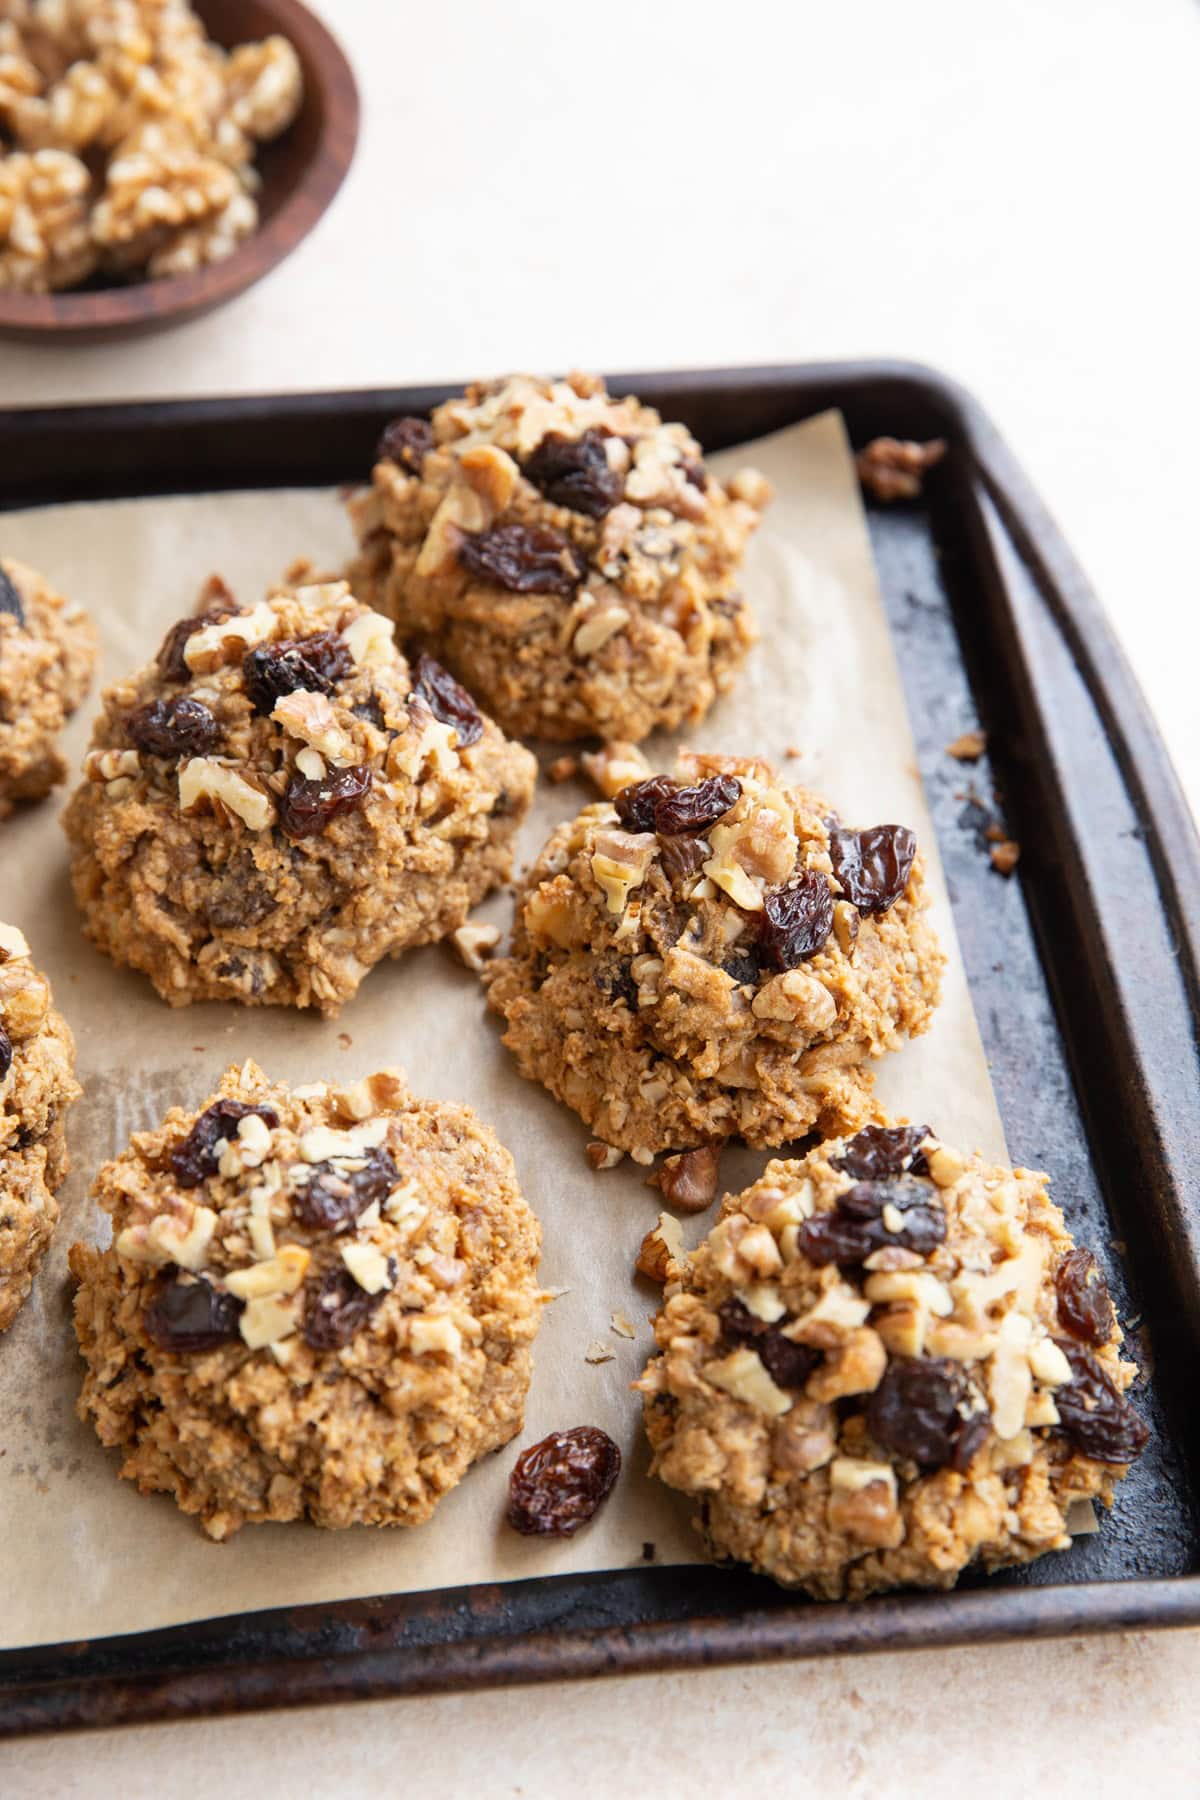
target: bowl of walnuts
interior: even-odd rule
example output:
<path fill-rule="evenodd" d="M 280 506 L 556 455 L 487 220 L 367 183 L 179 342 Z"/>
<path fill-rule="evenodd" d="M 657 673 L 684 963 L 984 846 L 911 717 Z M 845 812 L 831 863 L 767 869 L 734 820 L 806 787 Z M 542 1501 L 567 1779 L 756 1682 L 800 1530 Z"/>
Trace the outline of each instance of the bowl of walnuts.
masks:
<path fill-rule="evenodd" d="M 260 279 L 303 240 L 333 199 L 353 159 L 360 106 L 354 76 L 337 42 L 300 0 L 0 0 L 0 333 L 26 337 L 115 335 L 178 323 L 219 305 Z"/>

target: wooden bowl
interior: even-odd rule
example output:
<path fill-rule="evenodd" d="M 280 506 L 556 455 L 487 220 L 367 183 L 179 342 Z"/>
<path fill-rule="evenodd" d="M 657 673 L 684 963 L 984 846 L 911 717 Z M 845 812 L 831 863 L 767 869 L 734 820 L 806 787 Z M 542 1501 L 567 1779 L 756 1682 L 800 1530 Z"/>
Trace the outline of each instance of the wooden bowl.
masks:
<path fill-rule="evenodd" d="M 298 117 L 278 139 L 261 146 L 255 162 L 262 180 L 259 229 L 227 259 L 187 274 L 44 295 L 0 292 L 0 335 L 45 341 L 56 336 L 73 341 L 131 335 L 177 324 L 215 308 L 247 289 L 282 261 L 312 229 L 338 192 L 352 161 L 359 129 L 359 101 L 356 83 L 346 57 L 328 30 L 299 0 L 193 0 L 211 38 L 227 47 L 280 32 L 293 43 L 304 69 L 304 97 Z"/>

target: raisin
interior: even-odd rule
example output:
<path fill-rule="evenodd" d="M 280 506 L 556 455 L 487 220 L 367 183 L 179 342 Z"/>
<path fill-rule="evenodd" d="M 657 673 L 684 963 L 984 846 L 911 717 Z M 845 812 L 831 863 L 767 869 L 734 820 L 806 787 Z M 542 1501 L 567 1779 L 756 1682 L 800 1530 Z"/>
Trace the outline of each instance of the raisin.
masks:
<path fill-rule="evenodd" d="M 570 539 L 547 527 L 511 523 L 464 536 L 458 547 L 458 559 L 471 575 L 517 593 L 571 593 L 583 578 L 586 567 Z"/>
<path fill-rule="evenodd" d="M 359 806 L 372 785 L 372 771 L 367 765 L 330 770 L 319 780 L 294 775 L 280 804 L 280 823 L 285 834 L 293 840 L 320 834 L 337 814 Z"/>
<path fill-rule="evenodd" d="M 873 1181 L 904 1174 L 922 1176 L 928 1173 L 927 1159 L 920 1147 L 923 1141 L 932 1135 L 930 1128 L 924 1125 L 888 1127 L 871 1125 L 864 1128 L 847 1142 L 841 1154 L 830 1159 L 833 1166 L 849 1175 L 856 1181 Z"/>
<path fill-rule="evenodd" d="M 723 1302 L 719 1309 L 723 1341 L 733 1346 L 745 1346 L 754 1349 L 777 1386 L 787 1389 L 801 1389 L 822 1359 L 821 1352 L 806 1345 L 793 1342 L 776 1327 L 757 1318 L 742 1301 L 734 1297 Z"/>
<path fill-rule="evenodd" d="M 327 1162 L 315 1166 L 310 1179 L 296 1190 L 292 1200 L 293 1212 L 300 1223 L 313 1230 L 330 1230 L 356 1218 L 375 1201 L 382 1202 L 398 1181 L 399 1173 L 391 1155 L 385 1148 L 374 1148 L 368 1153 L 364 1166 L 357 1170 L 341 1172 Z"/>
<path fill-rule="evenodd" d="M 221 737 L 221 729 L 209 708 L 199 701 L 184 695 L 167 701 L 153 700 L 132 713 L 127 723 L 128 735 L 138 749 L 155 756 L 174 759 L 184 755 L 203 755 L 213 748 Z"/>
<path fill-rule="evenodd" d="M 573 440 L 557 432 L 548 432 L 523 466 L 523 473 L 552 504 L 568 508 L 592 518 L 604 517 L 623 496 L 624 478 L 610 465 L 606 452 L 604 434 L 592 428 Z"/>
<path fill-rule="evenodd" d="M 697 835 L 704 832 L 736 804 L 742 792 L 741 783 L 734 777 L 723 774 L 708 778 L 692 786 L 675 787 L 655 804 L 655 829 L 665 835 Z"/>
<path fill-rule="evenodd" d="M 335 693 L 338 682 L 350 674 L 354 666 L 348 646 L 338 633 L 326 631 L 295 641 L 270 643 L 253 648 L 243 658 L 243 680 L 256 714 L 266 716 L 271 713 L 277 700 L 299 690 L 318 692 L 328 697 Z"/>
<path fill-rule="evenodd" d="M 590 1520 L 613 1488 L 621 1470 L 621 1453 L 616 1443 L 600 1428 L 583 1426 L 553 1433 L 524 1451 L 517 1459 L 510 1477 L 507 1522 L 521 1534 L 568 1537 Z"/>
<path fill-rule="evenodd" d="M 594 982 L 611 1002 L 624 1001 L 633 1011 L 637 1011 L 638 997 L 637 984 L 631 973 L 631 962 L 629 958 L 620 958 L 613 966 L 599 968 L 594 974 Z"/>
<path fill-rule="evenodd" d="M 350 1342 L 386 1297 L 386 1288 L 372 1295 L 356 1283 L 345 1269 L 334 1269 L 328 1273 L 318 1287 L 309 1292 L 302 1329 L 306 1344 L 318 1351 L 340 1348 Z"/>
<path fill-rule="evenodd" d="M 236 609 L 231 605 L 220 604 L 180 620 L 169 631 L 158 652 L 157 665 L 163 680 L 175 683 L 186 683 L 193 675 L 185 656 L 186 646 L 191 637 L 204 628 L 229 618 Z"/>
<path fill-rule="evenodd" d="M 980 1404 L 960 1365 L 947 1359 L 893 1357 L 880 1383 L 870 1397 L 866 1417 L 872 1437 L 883 1446 L 928 1467 L 950 1467 L 961 1472 L 987 1436 L 991 1416 Z"/>
<path fill-rule="evenodd" d="M 387 724 L 382 705 L 377 695 L 373 691 L 366 700 L 354 704 L 351 709 L 354 715 L 369 723 L 382 733 L 388 730 Z"/>
<path fill-rule="evenodd" d="M 723 972 L 730 976 L 737 985 L 756 985 L 761 977 L 763 966 L 760 950 L 756 944 L 736 951 L 725 959 L 721 966 Z"/>
<path fill-rule="evenodd" d="M 905 826 L 882 825 L 862 831 L 835 828 L 830 831 L 830 854 L 834 873 L 847 899 L 863 913 L 881 914 L 887 912 L 906 889 L 916 852 L 915 834 Z"/>
<path fill-rule="evenodd" d="M 785 885 L 769 891 L 765 896 L 759 926 L 759 937 L 764 964 L 778 971 L 789 970 L 820 950 L 827 941 L 833 926 L 833 900 L 828 878 L 816 871 L 801 871 Z"/>
<path fill-rule="evenodd" d="M 476 743 L 483 736 L 484 720 L 471 695 L 432 657 L 423 654 L 416 665 L 414 691 L 423 698 L 436 718 L 456 729 L 458 749 L 464 749 Z"/>
<path fill-rule="evenodd" d="M 674 885 L 680 885 L 698 874 L 706 858 L 707 853 L 703 844 L 694 837 L 665 835 L 661 838 L 659 849 L 660 861 L 667 879 Z"/>
<path fill-rule="evenodd" d="M 379 440 L 376 451 L 376 460 L 391 460 L 412 473 L 420 474 L 424 457 L 433 448 L 434 436 L 432 425 L 426 420 L 413 416 L 404 416 L 391 421 L 385 428 Z"/>
<path fill-rule="evenodd" d="M 819 1266 L 835 1262 L 849 1267 L 860 1263 L 874 1251 L 889 1245 L 901 1246 L 925 1256 L 946 1238 L 946 1215 L 930 1184 L 905 1175 L 888 1180 L 859 1182 L 839 1196 L 833 1209 L 818 1213 L 800 1225 L 799 1246 L 809 1261 Z M 889 1204 L 902 1216 L 900 1230 L 889 1231 L 881 1214 Z"/>
<path fill-rule="evenodd" d="M 20 593 L 15 584 L 1 566 L 0 569 L 0 614 L 7 614 L 15 618 L 19 626 L 24 627 L 26 622 L 25 610 Z"/>
<path fill-rule="evenodd" d="M 630 784 L 618 791 L 613 803 L 620 822 L 627 830 L 638 834 L 655 831 L 656 809 L 659 801 L 674 792 L 677 784 L 667 775 L 657 775 Z"/>
<path fill-rule="evenodd" d="M 198 1118 L 185 1139 L 172 1153 L 171 1164 L 176 1179 L 181 1186 L 191 1188 L 199 1185 L 216 1170 L 220 1156 L 220 1145 L 237 1134 L 239 1121 L 246 1116 L 255 1115 L 261 1118 L 273 1129 L 278 1125 L 278 1115 L 270 1106 L 246 1103 L 232 1099 L 221 1099 L 209 1106 Z"/>
<path fill-rule="evenodd" d="M 12 1065 L 13 1057 L 13 1050 L 11 1041 L 4 1027 L 0 1024 L 0 1081 L 6 1077 Z"/>
<path fill-rule="evenodd" d="M 186 1280 L 175 1274 L 160 1284 L 144 1315 L 143 1324 L 147 1336 L 162 1350 L 180 1353 L 195 1353 L 209 1350 L 238 1339 L 242 1303 L 231 1294 L 220 1292 L 203 1278 Z"/>
<path fill-rule="evenodd" d="M 1072 1341 L 1055 1339 L 1071 1366 L 1072 1382 L 1053 1391 L 1059 1418 L 1057 1430 L 1079 1453 L 1104 1463 L 1123 1464 L 1131 1462 L 1144 1451 L 1150 1435 L 1147 1425 L 1091 1354 Z"/>
<path fill-rule="evenodd" d="M 1093 1254 L 1085 1248 L 1076 1248 L 1069 1251 L 1057 1267 L 1054 1278 L 1059 1316 L 1066 1328 L 1075 1336 L 1095 1344 L 1106 1344 L 1112 1336 L 1116 1321 L 1115 1311 L 1107 1285 Z"/>

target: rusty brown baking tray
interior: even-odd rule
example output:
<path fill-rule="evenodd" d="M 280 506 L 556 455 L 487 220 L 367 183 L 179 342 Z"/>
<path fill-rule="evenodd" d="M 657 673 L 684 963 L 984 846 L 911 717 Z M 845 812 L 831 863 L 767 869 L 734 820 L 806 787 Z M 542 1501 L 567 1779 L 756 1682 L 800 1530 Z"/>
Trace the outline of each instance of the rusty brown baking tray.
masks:
<path fill-rule="evenodd" d="M 940 376 L 912 365 L 865 363 L 616 377 L 718 449 L 839 406 L 857 446 L 882 433 L 951 442 L 920 503 L 869 511 L 872 540 L 979 1021 L 1014 1159 L 1050 1170 L 1073 1227 L 1100 1251 L 1147 1377 L 1137 1395 L 1154 1435 L 1099 1533 L 1022 1571 L 966 1580 L 954 1593 L 892 1595 L 851 1606 L 807 1603 L 739 1570 L 653 1566 L 227 1617 L 169 1630 L 0 1653 L 0 1734 L 579 1676 L 1200 1622 L 1200 1530 L 1196 1502 L 1200 1430 L 1191 1396 L 1200 1334 L 1200 1069 L 1196 1033 L 1200 844 L 1162 744 L 1101 609 L 1055 526 L 979 405 Z M 362 477 L 381 426 L 394 413 L 426 410 L 450 390 L 420 389 L 0 413 L 0 507 L 156 492 L 335 482 Z M 1023 847 L 1017 875 L 1006 882 L 990 868 L 982 826 L 998 813 Z M 968 771 L 944 756 L 947 741 L 978 724 L 989 732 L 988 760 Z M 855 694 L 845 693 L 842 720 L 854 731 Z"/>

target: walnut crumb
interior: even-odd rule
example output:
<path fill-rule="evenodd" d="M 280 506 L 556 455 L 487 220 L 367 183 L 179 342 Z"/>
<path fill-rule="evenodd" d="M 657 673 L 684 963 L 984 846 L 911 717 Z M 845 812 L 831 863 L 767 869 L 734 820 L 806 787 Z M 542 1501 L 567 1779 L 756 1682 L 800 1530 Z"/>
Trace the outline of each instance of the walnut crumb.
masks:
<path fill-rule="evenodd" d="M 947 440 L 939 438 L 922 443 L 883 436 L 870 442 L 856 457 L 856 466 L 861 484 L 880 502 L 888 503 L 898 499 L 915 499 L 922 493 L 924 475 L 944 458 L 947 448 Z"/>
<path fill-rule="evenodd" d="M 1011 875 L 1017 864 L 1021 853 L 1019 843 L 1011 839 L 1003 839 L 993 843 L 990 855 L 991 864 L 998 872 L 1005 876 Z"/>
<path fill-rule="evenodd" d="M 631 1339 L 635 1337 L 635 1328 L 624 1313 L 615 1310 L 610 1317 L 610 1330 L 615 1334 L 624 1338 Z"/>
<path fill-rule="evenodd" d="M 615 1353 L 601 1340 L 594 1340 L 586 1350 L 584 1359 L 590 1364 L 599 1364 L 614 1360 Z"/>
<path fill-rule="evenodd" d="M 592 1141 L 586 1147 L 585 1154 L 588 1162 L 594 1170 L 601 1171 L 610 1169 L 618 1165 L 623 1158 L 624 1152 L 616 1147 L 597 1141 Z"/>
<path fill-rule="evenodd" d="M 959 761 L 973 762 L 979 760 L 987 750 L 987 734 L 981 730 L 971 730 L 963 733 L 945 747 L 945 753 Z"/>
<path fill-rule="evenodd" d="M 670 1204 L 683 1211 L 696 1212 L 705 1210 L 717 1196 L 721 1147 L 717 1145 L 707 1145 L 666 1157 L 658 1170 L 648 1179 L 647 1184 L 658 1188 Z"/>
<path fill-rule="evenodd" d="M 485 959 L 495 950 L 500 941 L 501 934 L 498 928 L 488 925 L 481 926 L 463 925 L 452 934 L 452 941 L 459 956 L 466 966 L 477 973 L 483 970 Z"/>

